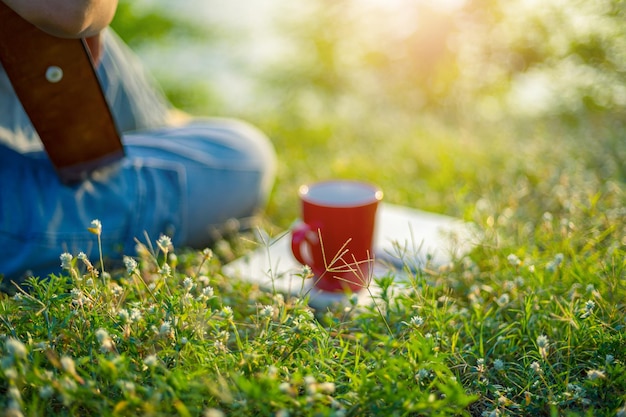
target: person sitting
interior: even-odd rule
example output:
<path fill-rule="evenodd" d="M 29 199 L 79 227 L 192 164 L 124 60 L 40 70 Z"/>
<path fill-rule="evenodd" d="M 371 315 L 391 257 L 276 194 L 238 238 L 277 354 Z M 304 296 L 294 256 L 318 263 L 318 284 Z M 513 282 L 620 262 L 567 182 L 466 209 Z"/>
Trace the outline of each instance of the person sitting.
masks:
<path fill-rule="evenodd" d="M 97 256 L 97 245 L 88 229 L 93 219 L 99 219 L 103 228 L 101 236 L 103 256 L 113 258 L 135 254 L 136 238 L 142 239 L 146 234 L 155 240 L 162 234 L 168 235 L 176 247 L 205 248 L 213 242 L 211 232 L 232 219 L 242 220 L 253 216 L 265 206 L 273 185 L 276 167 L 275 151 L 269 139 L 256 128 L 243 121 L 231 119 L 180 117 L 142 66 L 139 60 L 109 26 L 117 7 L 117 0 L 0 0 L 23 18 L 48 34 L 61 38 L 85 38 L 91 52 L 98 79 L 124 145 L 125 157 L 117 163 L 99 168 L 77 183 L 65 184 L 59 178 L 4 69 L 0 65 L 0 272 L 6 281 L 20 281 L 28 275 L 43 277 L 51 273 L 61 273 L 59 257 L 62 252 L 84 252 L 89 256 Z"/>

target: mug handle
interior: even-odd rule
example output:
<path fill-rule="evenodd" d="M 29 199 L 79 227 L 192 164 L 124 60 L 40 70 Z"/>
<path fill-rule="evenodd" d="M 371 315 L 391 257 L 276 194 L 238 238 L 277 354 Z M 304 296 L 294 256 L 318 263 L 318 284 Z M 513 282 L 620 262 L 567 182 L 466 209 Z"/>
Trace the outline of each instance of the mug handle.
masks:
<path fill-rule="evenodd" d="M 295 258 L 303 265 L 313 266 L 311 259 L 306 259 L 305 253 L 310 255 L 310 246 L 316 244 L 318 240 L 317 235 L 312 227 L 306 223 L 300 223 L 293 227 L 292 231 L 291 246 L 292 252 Z"/>

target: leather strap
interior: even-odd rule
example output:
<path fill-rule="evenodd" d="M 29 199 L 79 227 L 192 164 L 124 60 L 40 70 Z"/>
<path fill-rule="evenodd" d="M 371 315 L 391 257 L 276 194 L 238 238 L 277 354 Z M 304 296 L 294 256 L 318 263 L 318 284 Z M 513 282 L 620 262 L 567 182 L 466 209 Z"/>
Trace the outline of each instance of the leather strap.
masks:
<path fill-rule="evenodd" d="M 96 75 L 91 56 L 84 40 L 57 38 L 42 31 L 21 17 L 0 0 L 0 60 L 24 109 L 28 115 L 62 181 L 66 183 L 72 183 L 84 179 L 92 170 L 120 159 L 124 156 L 124 150 L 111 113 Z"/>

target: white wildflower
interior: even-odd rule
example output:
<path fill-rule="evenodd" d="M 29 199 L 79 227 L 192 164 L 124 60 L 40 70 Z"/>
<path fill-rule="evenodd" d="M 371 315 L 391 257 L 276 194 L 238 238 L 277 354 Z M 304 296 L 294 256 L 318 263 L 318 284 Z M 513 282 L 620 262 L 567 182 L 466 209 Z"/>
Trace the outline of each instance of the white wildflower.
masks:
<path fill-rule="evenodd" d="M 226 415 L 224 412 L 218 409 L 212 408 L 208 408 L 210 409 L 206 409 L 203 413 L 203 417 L 225 417 Z"/>
<path fill-rule="evenodd" d="M 291 386 L 292 385 L 287 382 L 282 382 L 278 387 L 281 392 L 285 393 L 289 393 L 292 391 Z"/>
<path fill-rule="evenodd" d="M 335 383 L 331 382 L 325 382 L 318 384 L 318 391 L 324 394 L 332 394 L 334 393 L 336 388 Z"/>
<path fill-rule="evenodd" d="M 517 266 L 521 265 L 521 261 L 517 255 L 513 254 L 509 254 L 507 257 L 507 261 L 508 261 L 510 265 L 517 267 Z"/>
<path fill-rule="evenodd" d="M 172 245 L 172 243 L 171 238 L 165 235 L 161 235 L 158 240 L 157 243 L 158 246 L 161 250 L 162 251 L 166 253 L 171 249 Z"/>
<path fill-rule="evenodd" d="M 160 268 L 159 273 L 162 277 L 166 278 L 171 276 L 171 268 L 169 264 L 165 263 L 164 263 L 162 267 Z"/>
<path fill-rule="evenodd" d="M 419 327 L 423 325 L 424 323 L 424 318 L 418 315 L 414 315 L 410 320 L 410 324 L 415 327 Z"/>
<path fill-rule="evenodd" d="M 547 356 L 549 344 L 549 340 L 547 336 L 543 335 L 541 335 L 537 337 L 536 342 L 540 355 L 545 359 Z"/>
<path fill-rule="evenodd" d="M 114 350 L 114 343 L 109 334 L 105 329 L 99 328 L 95 334 L 97 339 L 100 344 L 100 348 L 101 352 L 105 353 L 106 352 L 110 352 Z"/>
<path fill-rule="evenodd" d="M 136 322 L 140 320 L 141 320 L 142 316 L 141 310 L 137 308 L 133 308 L 132 310 L 131 308 L 130 317 L 131 321 Z"/>
<path fill-rule="evenodd" d="M 207 287 L 203 288 L 202 293 L 204 296 L 208 298 L 212 298 L 214 295 L 214 291 L 213 287 L 209 286 L 205 286 Z"/>
<path fill-rule="evenodd" d="M 222 309 L 222 315 L 225 319 L 230 320 L 233 318 L 233 312 L 232 308 L 228 306 L 224 306 Z"/>
<path fill-rule="evenodd" d="M 159 331 L 158 331 L 161 336 L 167 336 L 171 335 L 172 329 L 172 325 L 170 321 L 164 321 L 159 328 Z"/>
<path fill-rule="evenodd" d="M 120 309 L 118 313 L 118 316 L 121 322 L 124 323 L 128 323 L 130 320 L 130 315 L 127 309 Z"/>
<path fill-rule="evenodd" d="M 71 375 L 75 375 L 76 373 L 75 365 L 74 361 L 71 357 L 67 356 L 62 356 L 60 360 L 61 365 L 63 370 L 69 374 Z"/>
<path fill-rule="evenodd" d="M 194 284 L 193 279 L 190 277 L 186 277 L 183 281 L 183 287 L 188 291 L 189 291 L 193 288 Z"/>
<path fill-rule="evenodd" d="M 13 338 L 8 338 L 5 344 L 5 348 L 7 353 L 15 359 L 25 359 L 27 354 L 27 350 L 25 345 L 17 339 Z"/>
<path fill-rule="evenodd" d="M 138 264 L 134 258 L 128 256 L 124 256 L 123 261 L 126 268 L 128 274 L 130 275 L 134 273 L 137 269 L 138 268 Z"/>
<path fill-rule="evenodd" d="M 152 354 L 153 355 L 148 355 L 148 356 L 144 358 L 143 362 L 146 366 L 151 368 L 152 367 L 156 366 L 158 363 L 158 359 L 156 355 Z"/>
<path fill-rule="evenodd" d="M 476 367 L 476 371 L 479 373 L 481 373 L 485 372 L 485 362 L 483 358 L 478 358 L 480 359 L 477 359 Z"/>
<path fill-rule="evenodd" d="M 91 221 L 90 227 L 88 227 L 88 231 L 98 236 L 100 236 L 102 231 L 102 225 L 100 221 L 101 220 L 95 219 Z"/>
<path fill-rule="evenodd" d="M 3 363 L 4 373 L 5 377 L 9 380 L 15 380 L 18 378 L 19 374 L 16 368 L 11 366 L 7 368 L 8 364 L 9 363 Z"/>
<path fill-rule="evenodd" d="M 535 361 L 531 364 L 531 368 L 535 373 L 540 374 L 543 372 L 540 363 L 536 361 Z"/>
<path fill-rule="evenodd" d="M 546 348 L 548 345 L 549 341 L 546 335 L 541 335 L 537 337 L 536 342 L 538 347 L 541 348 Z"/>
<path fill-rule="evenodd" d="M 273 306 L 269 305 L 265 305 L 267 306 L 263 306 L 259 314 L 260 316 L 261 317 L 266 318 L 270 318 L 272 317 L 274 313 L 274 309 Z"/>
<path fill-rule="evenodd" d="M 501 306 L 503 306 L 509 303 L 510 299 L 510 297 L 508 293 L 503 293 L 497 300 L 497 304 Z"/>
<path fill-rule="evenodd" d="M 310 266 L 308 265 L 304 265 L 301 270 L 300 275 L 301 277 L 305 279 L 309 279 L 313 277 L 314 275 L 312 270 Z"/>
<path fill-rule="evenodd" d="M 588 379 L 593 381 L 594 380 L 603 379 L 606 377 L 604 372 L 600 370 L 594 369 L 592 369 L 587 371 L 587 377 Z"/>
<path fill-rule="evenodd" d="M 71 263 L 73 258 L 71 254 L 66 252 L 60 255 L 61 265 L 62 269 L 67 270 L 68 270 L 72 268 L 72 264 Z"/>

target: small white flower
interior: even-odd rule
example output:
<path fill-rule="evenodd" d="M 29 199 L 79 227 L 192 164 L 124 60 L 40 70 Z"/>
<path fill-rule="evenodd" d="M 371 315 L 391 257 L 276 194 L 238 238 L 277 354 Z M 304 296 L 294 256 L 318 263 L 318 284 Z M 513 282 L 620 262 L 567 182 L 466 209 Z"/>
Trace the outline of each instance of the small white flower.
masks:
<path fill-rule="evenodd" d="M 171 334 L 172 330 L 172 326 L 170 321 L 164 321 L 161 325 L 159 329 L 159 334 L 163 336 L 168 336 Z"/>
<path fill-rule="evenodd" d="M 273 306 L 269 305 L 265 305 L 261 310 L 259 314 L 261 317 L 268 318 L 272 317 L 274 313 L 274 309 Z"/>
<path fill-rule="evenodd" d="M 4 369 L 4 373 L 7 379 L 10 380 L 15 380 L 17 379 L 19 374 L 18 373 L 17 369 L 13 367 L 9 367 Z M 6 364 L 2 364 L 5 366 L 6 366 Z"/>
<path fill-rule="evenodd" d="M 98 342 L 102 344 L 106 339 L 109 339 L 109 335 L 106 329 L 100 328 L 96 330 L 95 335 L 98 341 Z"/>
<path fill-rule="evenodd" d="M 605 378 L 605 374 L 603 371 L 595 369 L 592 369 L 587 371 L 587 377 L 588 379 L 593 381 L 594 380 L 603 379 Z"/>
<path fill-rule="evenodd" d="M 100 327 L 95 334 L 97 339 L 100 344 L 100 349 L 102 353 L 111 352 L 116 348 L 113 341 L 106 330 Z"/>
<path fill-rule="evenodd" d="M 71 375 L 75 375 L 76 373 L 75 364 L 72 358 L 68 356 L 62 356 L 60 360 L 61 365 L 64 371 Z"/>
<path fill-rule="evenodd" d="M 497 304 L 501 306 L 503 306 L 509 303 L 510 299 L 510 297 L 508 293 L 503 293 L 497 300 Z"/>
<path fill-rule="evenodd" d="M 531 368 L 535 373 L 540 374 L 543 372 L 540 364 L 538 364 L 540 363 L 536 361 L 531 364 Z"/>
<path fill-rule="evenodd" d="M 482 358 L 478 358 L 476 364 L 476 371 L 480 373 L 486 372 L 485 371 L 485 360 Z"/>
<path fill-rule="evenodd" d="M 546 348 L 548 345 L 549 341 L 546 335 L 541 335 L 537 337 L 536 341 L 537 345 L 540 349 L 542 348 Z"/>
<path fill-rule="evenodd" d="M 126 268 L 127 272 L 129 275 L 133 274 L 136 270 L 138 266 L 137 261 L 133 258 L 128 256 L 124 256 L 123 261 Z"/>
<path fill-rule="evenodd" d="M 233 312 L 232 308 L 228 306 L 224 306 L 222 309 L 222 314 L 225 319 L 229 320 L 233 318 Z"/>
<path fill-rule="evenodd" d="M 120 309 L 118 313 L 118 316 L 120 320 L 124 323 L 126 323 L 130 321 L 130 315 L 127 309 Z"/>
<path fill-rule="evenodd" d="M 142 318 L 142 315 L 141 310 L 140 310 L 137 308 L 133 308 L 130 313 L 130 318 L 133 322 L 137 322 L 138 321 Z"/>
<path fill-rule="evenodd" d="M 161 235 L 158 240 L 157 243 L 158 247 L 164 252 L 168 252 L 171 248 L 172 244 L 171 238 L 165 235 Z"/>
<path fill-rule="evenodd" d="M 415 327 L 419 327 L 423 325 L 424 324 L 424 320 L 422 316 L 416 315 L 417 316 L 413 316 L 410 320 L 410 324 Z"/>
<path fill-rule="evenodd" d="M 504 370 L 505 364 L 504 366 L 504 362 L 500 359 L 495 359 L 493 364 L 494 368 L 496 371 L 500 371 Z"/>
<path fill-rule="evenodd" d="M 508 261 L 510 265 L 517 267 L 517 266 L 521 265 L 521 261 L 517 255 L 513 254 L 509 254 L 507 257 L 507 261 Z"/>
<path fill-rule="evenodd" d="M 537 337 L 536 341 L 538 349 L 540 354 L 544 359 L 546 358 L 548 354 L 549 340 L 546 335 L 541 335 Z"/>
<path fill-rule="evenodd" d="M 71 254 L 66 252 L 60 255 L 61 265 L 62 269 L 67 270 L 71 269 L 72 267 L 71 262 L 73 258 Z"/>
<path fill-rule="evenodd" d="M 615 359 L 613 355 L 609 354 L 608 353 L 605 357 L 605 363 L 608 365 L 610 365 L 614 363 Z"/>
<path fill-rule="evenodd" d="M 326 394 L 332 394 L 334 393 L 336 388 L 335 383 L 331 382 L 325 382 L 318 384 L 318 388 L 319 392 Z"/>
<path fill-rule="evenodd" d="M 202 294 L 208 298 L 212 298 L 214 295 L 214 291 L 213 287 L 209 286 L 207 286 L 202 290 Z"/>
<path fill-rule="evenodd" d="M 102 231 L 102 225 L 100 221 L 101 220 L 95 219 L 91 221 L 90 227 L 88 227 L 88 231 L 98 236 L 100 236 Z"/>
<path fill-rule="evenodd" d="M 183 281 L 183 287 L 188 291 L 192 289 L 194 285 L 193 279 L 190 277 L 186 277 Z"/>
<path fill-rule="evenodd" d="M 157 365 L 158 361 L 158 360 L 157 356 L 153 354 L 146 357 L 144 359 L 143 363 L 148 367 L 153 367 Z"/>
<path fill-rule="evenodd" d="M 218 409 L 212 408 L 208 408 L 210 409 L 206 409 L 203 414 L 203 417 L 224 417 L 226 416 L 224 412 Z"/>
<path fill-rule="evenodd" d="M 301 277 L 305 279 L 309 279 L 313 277 L 314 275 L 312 270 L 310 266 L 308 265 L 304 265 L 301 270 L 301 274 L 300 272 Z"/>
<path fill-rule="evenodd" d="M 5 345 L 6 352 L 11 356 L 16 359 L 25 359 L 27 354 L 27 350 L 25 345 L 17 339 L 13 338 L 8 338 Z"/>
<path fill-rule="evenodd" d="M 166 263 L 160 268 L 159 273 L 161 276 L 166 278 L 171 276 L 171 268 L 169 264 Z"/>
<path fill-rule="evenodd" d="M 214 343 L 214 345 L 215 349 L 219 352 L 227 352 L 228 350 L 227 346 L 220 340 L 216 340 Z"/>

